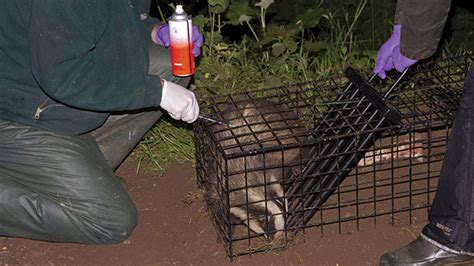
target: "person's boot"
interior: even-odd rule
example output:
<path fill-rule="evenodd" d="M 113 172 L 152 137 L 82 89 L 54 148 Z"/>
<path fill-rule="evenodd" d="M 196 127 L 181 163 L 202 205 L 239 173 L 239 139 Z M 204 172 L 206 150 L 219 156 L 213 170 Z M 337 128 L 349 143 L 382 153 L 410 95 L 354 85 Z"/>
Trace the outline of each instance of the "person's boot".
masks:
<path fill-rule="evenodd" d="M 411 243 L 396 250 L 388 252 L 382 255 L 379 262 L 381 266 L 392 265 L 417 265 L 415 266 L 424 265 L 474 265 L 474 257 L 452 253 L 442 249 L 430 243 L 420 236 Z"/>

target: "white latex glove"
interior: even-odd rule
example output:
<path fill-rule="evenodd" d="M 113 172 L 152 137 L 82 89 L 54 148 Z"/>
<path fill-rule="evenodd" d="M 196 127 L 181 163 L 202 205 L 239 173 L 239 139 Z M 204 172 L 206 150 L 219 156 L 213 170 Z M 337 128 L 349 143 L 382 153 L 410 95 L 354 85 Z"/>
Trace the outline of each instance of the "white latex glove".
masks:
<path fill-rule="evenodd" d="M 172 118 L 176 120 L 182 120 L 188 123 L 196 121 L 199 115 L 199 107 L 195 96 L 193 92 L 179 85 L 169 81 L 163 80 L 162 92 L 162 96 L 160 106 L 167 111 Z"/>

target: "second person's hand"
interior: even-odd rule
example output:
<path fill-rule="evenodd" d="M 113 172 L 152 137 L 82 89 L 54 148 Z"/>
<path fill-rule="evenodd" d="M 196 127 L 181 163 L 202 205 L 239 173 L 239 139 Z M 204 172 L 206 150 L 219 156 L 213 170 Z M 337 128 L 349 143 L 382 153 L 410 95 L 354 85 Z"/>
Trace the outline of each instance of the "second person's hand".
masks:
<path fill-rule="evenodd" d="M 393 29 L 392 34 L 388 40 L 381 46 L 378 52 L 374 72 L 382 79 L 386 79 L 386 71 L 389 71 L 395 69 L 399 72 L 403 72 L 406 68 L 416 63 L 418 61 L 406 57 L 402 54 L 400 50 L 401 34 L 401 25 L 395 25 Z"/>

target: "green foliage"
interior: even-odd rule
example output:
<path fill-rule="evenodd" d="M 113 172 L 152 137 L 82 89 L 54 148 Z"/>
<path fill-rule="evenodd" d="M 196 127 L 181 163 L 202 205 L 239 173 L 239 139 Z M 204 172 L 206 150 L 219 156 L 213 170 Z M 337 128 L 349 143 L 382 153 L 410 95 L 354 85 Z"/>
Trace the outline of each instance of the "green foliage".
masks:
<path fill-rule="evenodd" d="M 451 49 L 460 49 L 474 51 L 474 18 L 472 8 L 469 10 L 461 6 L 454 6 L 452 11 L 452 15 L 449 17 L 447 31 L 449 35 L 451 41 L 450 43 Z"/>
<path fill-rule="evenodd" d="M 202 15 L 198 15 L 193 18 L 193 25 L 195 25 L 199 27 L 202 31 L 211 21 L 208 17 L 205 17 L 205 16 L 201 14 Z"/>
<path fill-rule="evenodd" d="M 255 6 L 260 7 L 262 9 L 267 9 L 275 2 L 272 0 L 261 0 L 261 2 L 256 3 Z"/>
<path fill-rule="evenodd" d="M 304 29 L 309 29 L 314 28 L 318 26 L 320 20 L 327 11 L 327 10 L 317 7 L 319 8 L 310 8 L 305 11 L 302 15 L 295 18 L 297 22 L 296 23 L 296 24 L 300 23 L 301 27 Z"/>
<path fill-rule="evenodd" d="M 242 16 L 246 16 L 250 17 L 255 14 L 249 5 L 248 0 L 233 0 L 229 7 L 229 9 L 226 13 L 226 17 L 228 18 L 228 22 L 233 25 L 237 25 L 242 24 L 240 20 Z"/>
<path fill-rule="evenodd" d="M 311 42 L 306 42 L 304 43 L 304 47 L 307 51 L 312 52 L 319 52 L 324 50 L 328 48 L 328 43 L 323 41 L 309 41 Z"/>
<path fill-rule="evenodd" d="M 190 161 L 194 161 L 194 144 L 190 128 L 183 127 L 175 122 L 170 122 L 170 119 L 164 118 L 149 131 L 130 156 L 140 163 L 137 172 L 138 172 L 141 167 L 151 171 L 162 171 L 168 164 L 174 160 L 179 162 Z"/>
<path fill-rule="evenodd" d="M 208 0 L 209 10 L 212 13 L 219 14 L 223 13 L 228 9 L 229 5 L 229 0 Z"/>
<path fill-rule="evenodd" d="M 280 0 L 276 2 L 272 0 L 223 0 L 187 1 L 182 2 L 187 11 L 192 10 L 193 23 L 201 28 L 205 37 L 202 55 L 198 63 L 192 89 L 200 99 L 214 95 L 282 85 L 292 82 L 302 82 L 340 74 L 349 66 L 368 72 L 373 69 L 378 47 L 388 36 L 392 28 L 396 2 L 392 0 L 358 0 L 354 1 L 342 0 Z M 191 128 L 175 127 L 177 123 L 171 120 L 158 123 L 142 142 L 134 154 L 140 161 L 146 159 L 149 167 L 154 166 L 155 171 L 162 169 L 172 160 L 193 160 L 194 149 Z M 448 41 L 443 49 L 443 53 L 461 53 L 470 43 L 474 43 L 474 16 L 464 9 L 455 8 L 448 27 L 452 41 Z M 167 8 L 170 0 L 160 1 L 161 9 L 170 14 L 173 11 Z"/>

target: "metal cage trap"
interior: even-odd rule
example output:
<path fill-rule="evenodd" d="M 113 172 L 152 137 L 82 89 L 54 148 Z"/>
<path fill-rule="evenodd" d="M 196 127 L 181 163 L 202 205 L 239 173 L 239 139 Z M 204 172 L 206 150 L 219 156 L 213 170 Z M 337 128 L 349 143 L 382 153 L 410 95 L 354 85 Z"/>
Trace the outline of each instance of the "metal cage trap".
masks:
<path fill-rule="evenodd" d="M 348 69 L 345 76 L 260 90 L 229 94 L 207 99 L 201 103 L 202 113 L 213 119 L 225 122 L 220 124 L 201 119 L 195 125 L 197 183 L 203 190 L 211 217 L 230 257 L 282 248 L 295 243 L 308 232 L 308 228 L 319 227 L 322 234 L 324 226 L 336 225 L 340 233 L 344 223 L 358 230 L 362 221 L 371 220 L 375 222 L 382 216 L 391 218 L 392 223 L 404 219 L 410 222 L 415 214 L 425 219 L 427 210 L 433 198 L 448 136 L 461 97 L 465 73 L 472 62 L 472 56 L 462 56 L 426 62 L 399 76 L 393 76 L 384 82 L 372 77 L 367 81 L 356 71 Z"/>

